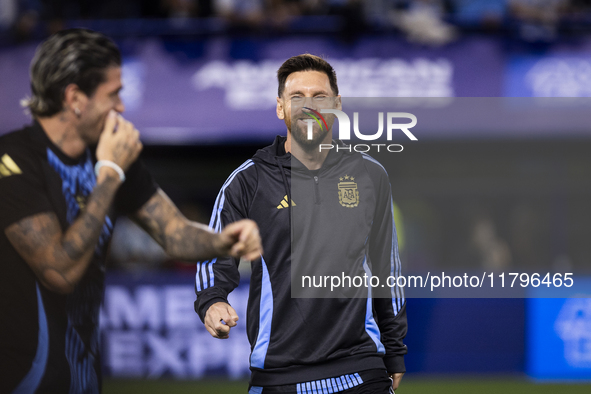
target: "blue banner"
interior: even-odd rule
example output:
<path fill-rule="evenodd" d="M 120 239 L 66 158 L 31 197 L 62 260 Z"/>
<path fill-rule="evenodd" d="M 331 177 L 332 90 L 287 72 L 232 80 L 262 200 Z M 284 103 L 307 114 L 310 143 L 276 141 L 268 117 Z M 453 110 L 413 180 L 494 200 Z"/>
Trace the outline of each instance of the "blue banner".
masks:
<path fill-rule="evenodd" d="M 157 38 L 130 40 L 122 45 L 124 58 L 122 98 L 126 106 L 125 116 L 140 130 L 144 142 L 153 144 L 222 143 L 259 140 L 268 141 L 285 130 L 285 124 L 275 116 L 277 89 L 276 71 L 288 57 L 304 53 L 323 55 L 336 69 L 341 96 L 346 97 L 492 97 L 501 95 L 503 59 L 500 41 L 490 38 L 467 38 L 441 49 L 424 48 L 407 43 L 404 39 L 385 36 L 363 38 L 352 44 L 345 44 L 335 39 L 319 36 L 306 36 L 269 39 L 240 40 L 222 37 L 183 42 L 164 41 Z M 0 117 L 3 121 L 1 133 L 20 127 L 29 121 L 18 102 L 30 94 L 28 68 L 36 46 L 29 44 L 0 51 Z"/>
<path fill-rule="evenodd" d="M 591 298 L 582 298 L 580 293 L 575 295 L 571 292 L 570 296 L 577 296 L 580 298 L 532 298 L 527 301 L 527 363 L 526 368 L 528 375 L 536 379 L 545 380 L 591 380 Z M 538 297 L 543 295 L 544 289 L 536 289 L 533 295 Z M 587 288 L 591 285 L 591 279 L 578 278 L 578 281 L 585 281 Z M 565 292 L 565 297 L 570 295 Z"/>
<path fill-rule="evenodd" d="M 101 315 L 102 349 L 103 368 L 106 376 L 132 378 L 154 378 L 165 377 L 181 379 L 214 376 L 236 379 L 247 378 L 250 372 L 248 363 L 250 348 L 246 335 L 246 304 L 248 297 L 248 282 L 242 285 L 230 294 L 229 300 L 241 319 L 231 331 L 230 338 L 226 340 L 215 339 L 208 332 L 193 309 L 193 303 L 195 299 L 194 280 L 193 275 L 156 272 L 137 276 L 130 274 L 109 274 Z"/>
<path fill-rule="evenodd" d="M 229 295 L 229 301 L 236 310 L 240 319 L 226 340 L 215 339 L 207 331 L 193 309 L 194 295 L 194 275 L 160 272 L 138 274 L 128 273 L 108 273 L 104 303 L 101 311 L 102 357 L 105 376 L 121 378 L 151 378 L 198 379 L 208 377 L 231 379 L 244 379 L 250 376 L 249 365 L 250 347 L 246 334 L 246 307 L 249 283 L 245 280 Z M 524 343 L 524 299 L 409 299 L 407 303 L 409 331 L 405 341 L 410 353 L 405 357 L 408 373 L 523 373 Z"/>

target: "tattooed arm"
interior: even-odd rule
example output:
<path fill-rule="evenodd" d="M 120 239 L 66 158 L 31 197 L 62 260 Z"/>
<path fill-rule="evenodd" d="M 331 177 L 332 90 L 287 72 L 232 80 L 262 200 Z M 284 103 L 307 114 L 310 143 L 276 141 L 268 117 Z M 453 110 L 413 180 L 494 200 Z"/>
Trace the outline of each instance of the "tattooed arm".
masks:
<path fill-rule="evenodd" d="M 72 292 L 84 273 L 90 261 L 101 232 L 104 220 L 115 193 L 120 183 L 118 176 L 114 171 L 101 171 L 97 185 L 91 194 L 85 210 L 63 234 L 57 216 L 53 212 L 39 214 L 25 218 L 11 225 L 5 229 L 7 237 L 16 250 L 32 269 L 41 283 L 49 289 L 56 292 L 66 294 Z"/>
<path fill-rule="evenodd" d="M 209 259 L 225 255 L 253 260 L 259 257 L 262 252 L 261 242 L 257 225 L 252 220 L 241 220 L 226 226 L 221 233 L 215 233 L 205 225 L 190 221 L 183 216 L 174 204 L 160 188 L 136 214 L 134 218 L 136 222 L 148 232 L 166 251 L 170 255 L 175 258 L 192 261 Z"/>
<path fill-rule="evenodd" d="M 24 218 L 9 226 L 4 230 L 7 237 L 15 249 L 33 270 L 40 282 L 50 290 L 66 294 L 72 292 L 86 270 L 91 259 L 100 235 L 105 218 L 115 194 L 121 183 L 118 173 L 110 167 L 101 167 L 96 184 L 89 198 L 86 208 L 65 232 L 62 232 L 57 216 L 51 211 Z M 97 159 L 111 161 L 125 170 L 136 160 L 142 148 L 138 132 L 131 123 L 111 111 L 105 122 L 96 151 Z"/>

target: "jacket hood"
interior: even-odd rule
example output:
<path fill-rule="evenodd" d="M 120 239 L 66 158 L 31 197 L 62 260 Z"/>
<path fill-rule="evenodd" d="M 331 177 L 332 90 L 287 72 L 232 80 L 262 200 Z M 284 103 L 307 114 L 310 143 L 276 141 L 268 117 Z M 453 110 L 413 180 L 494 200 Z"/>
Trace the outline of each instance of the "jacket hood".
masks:
<path fill-rule="evenodd" d="M 296 158 L 289 153 L 285 152 L 284 145 L 287 137 L 277 135 L 272 145 L 266 147 L 258 150 L 253 157 L 253 159 L 257 159 L 269 165 L 286 168 L 299 171 L 307 171 L 307 168 Z M 323 169 L 337 165 L 341 160 L 347 156 L 357 154 L 356 152 L 350 152 L 346 150 L 342 150 L 336 153 L 336 149 L 331 149 L 325 161 L 322 166 Z M 335 146 L 346 146 L 341 140 L 333 140 L 332 143 Z"/>
<path fill-rule="evenodd" d="M 284 144 L 287 138 L 285 136 L 281 136 L 277 135 L 272 145 L 267 146 L 264 148 L 258 150 L 253 157 L 253 159 L 257 159 L 268 164 L 274 166 L 278 166 L 280 162 L 283 168 L 291 168 L 291 160 L 292 156 L 291 153 L 286 153 L 285 151 Z"/>

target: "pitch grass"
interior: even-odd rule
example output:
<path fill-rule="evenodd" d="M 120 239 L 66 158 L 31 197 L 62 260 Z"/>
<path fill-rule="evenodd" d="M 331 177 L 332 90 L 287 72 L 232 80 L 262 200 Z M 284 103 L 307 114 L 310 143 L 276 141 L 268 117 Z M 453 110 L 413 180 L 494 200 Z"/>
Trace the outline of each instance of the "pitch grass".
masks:
<path fill-rule="evenodd" d="M 396 394 L 513 394 L 591 394 L 591 383 L 554 384 L 534 383 L 525 379 L 515 378 L 476 378 L 472 377 L 462 378 L 444 378 L 438 379 L 430 378 L 413 378 L 405 379 Z M 117 380 L 109 379 L 104 381 L 103 394 L 158 394 L 162 393 L 177 394 L 247 394 L 247 382 L 201 381 L 139 380 Z"/>

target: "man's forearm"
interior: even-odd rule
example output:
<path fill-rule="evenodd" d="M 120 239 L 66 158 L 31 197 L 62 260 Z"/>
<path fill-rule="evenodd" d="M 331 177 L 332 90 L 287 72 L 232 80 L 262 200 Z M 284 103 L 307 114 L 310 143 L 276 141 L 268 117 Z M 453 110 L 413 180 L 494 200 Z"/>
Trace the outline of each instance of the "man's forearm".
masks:
<path fill-rule="evenodd" d="M 164 243 L 166 252 L 173 257 L 182 260 L 194 261 L 199 260 L 208 260 L 220 255 L 219 234 L 217 234 L 204 225 L 179 218 L 171 223 L 165 230 L 164 235 Z"/>
<path fill-rule="evenodd" d="M 105 219 L 120 183 L 118 179 L 112 176 L 105 176 L 95 187 L 90 195 L 85 209 L 64 234 L 61 241 L 61 248 L 64 254 L 67 256 L 66 265 L 61 271 L 65 281 L 76 283 L 80 280 L 90 261 L 102 231 Z"/>
<path fill-rule="evenodd" d="M 177 259 L 190 261 L 207 260 L 219 255 L 221 251 L 220 237 L 205 225 L 187 220 L 162 190 L 158 190 L 137 213 L 134 218 L 138 224 L 156 240 L 170 256 Z"/>
<path fill-rule="evenodd" d="M 68 293 L 72 291 L 85 272 L 91 259 L 102 229 L 105 217 L 120 182 L 116 178 L 103 176 L 99 180 L 90 196 L 86 208 L 63 234 L 55 213 L 44 213 L 26 218 L 8 227 L 5 232 L 12 245 L 34 271 L 41 282 L 51 290 L 61 293 Z"/>
<path fill-rule="evenodd" d="M 208 260 L 215 257 L 228 255 L 253 260 L 259 257 L 263 252 L 258 227 L 254 221 L 245 219 L 231 223 L 224 227 L 220 233 L 215 233 L 208 227 L 200 223 L 188 221 L 160 188 L 134 215 L 134 220 L 161 245 L 170 256 L 183 260 L 194 261 Z"/>

